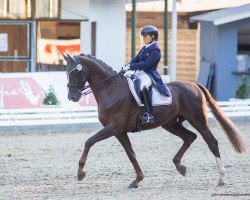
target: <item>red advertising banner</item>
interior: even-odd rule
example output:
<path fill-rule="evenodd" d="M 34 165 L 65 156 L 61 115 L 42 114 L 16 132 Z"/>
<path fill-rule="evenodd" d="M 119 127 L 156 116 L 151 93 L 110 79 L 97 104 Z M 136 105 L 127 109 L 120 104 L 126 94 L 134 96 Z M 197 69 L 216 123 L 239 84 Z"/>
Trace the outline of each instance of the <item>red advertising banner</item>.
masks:
<path fill-rule="evenodd" d="M 68 100 L 67 77 L 66 72 L 38 72 L 36 73 L 9 73 L 0 74 L 0 109 L 12 109 L 35 108 L 43 108 L 44 106 L 43 102 L 47 92 L 51 85 L 52 86 L 58 99 L 60 103 L 59 107 L 80 107 L 97 106 L 95 98 L 93 94 L 90 94 L 86 96 L 82 96 L 79 102 L 73 102 Z"/>
<path fill-rule="evenodd" d="M 59 60 L 63 60 L 64 64 L 66 64 L 66 62 L 63 58 L 61 54 L 61 52 L 66 53 L 68 53 L 72 55 L 74 54 L 79 55 L 80 53 L 80 43 L 81 43 L 80 39 L 65 40 L 61 40 L 49 39 L 39 38 L 37 44 L 38 45 L 37 52 L 37 62 L 39 63 L 52 64 L 59 64 Z"/>
<path fill-rule="evenodd" d="M 13 108 L 11 109 L 18 108 L 32 108 L 41 107 L 43 103 L 43 100 L 45 96 L 45 92 L 39 85 L 39 84 L 30 77 L 25 77 L 23 78 L 1 78 L 0 81 L 0 107 L 3 108 Z"/>

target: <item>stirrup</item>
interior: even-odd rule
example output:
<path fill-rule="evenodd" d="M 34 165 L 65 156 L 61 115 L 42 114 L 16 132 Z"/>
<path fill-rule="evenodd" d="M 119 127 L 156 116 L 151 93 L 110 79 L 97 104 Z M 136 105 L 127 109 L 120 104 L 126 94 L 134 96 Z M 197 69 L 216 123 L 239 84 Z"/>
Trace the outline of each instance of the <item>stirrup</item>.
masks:
<path fill-rule="evenodd" d="M 154 121 L 154 116 L 151 114 L 147 112 L 146 112 L 143 117 L 142 120 L 142 124 L 153 123 Z"/>

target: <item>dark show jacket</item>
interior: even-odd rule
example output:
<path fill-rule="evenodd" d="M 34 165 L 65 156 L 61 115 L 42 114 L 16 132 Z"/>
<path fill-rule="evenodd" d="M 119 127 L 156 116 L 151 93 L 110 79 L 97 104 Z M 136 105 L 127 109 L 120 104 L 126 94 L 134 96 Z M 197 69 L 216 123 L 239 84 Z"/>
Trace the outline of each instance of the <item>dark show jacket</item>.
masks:
<path fill-rule="evenodd" d="M 130 69 L 133 70 L 143 70 L 152 80 L 155 86 L 160 93 L 165 96 L 169 96 L 169 92 L 168 92 L 167 88 L 163 82 L 159 73 L 156 69 L 161 58 L 161 52 L 159 48 L 157 43 L 153 43 L 153 44 L 147 47 L 145 46 L 141 49 L 135 58 L 129 63 L 130 65 Z"/>

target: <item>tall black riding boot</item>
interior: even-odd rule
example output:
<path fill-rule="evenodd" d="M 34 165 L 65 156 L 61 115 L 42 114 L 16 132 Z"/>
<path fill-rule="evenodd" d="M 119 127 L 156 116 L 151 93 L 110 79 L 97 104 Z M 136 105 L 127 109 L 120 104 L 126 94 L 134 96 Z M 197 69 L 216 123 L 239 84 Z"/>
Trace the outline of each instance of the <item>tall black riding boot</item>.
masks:
<path fill-rule="evenodd" d="M 152 101 L 150 95 L 148 88 L 145 85 L 142 91 L 142 94 L 143 102 L 146 108 L 146 112 L 144 116 L 143 117 L 143 122 L 141 123 L 150 123 L 154 122 L 154 116 L 152 115 L 153 111 Z"/>

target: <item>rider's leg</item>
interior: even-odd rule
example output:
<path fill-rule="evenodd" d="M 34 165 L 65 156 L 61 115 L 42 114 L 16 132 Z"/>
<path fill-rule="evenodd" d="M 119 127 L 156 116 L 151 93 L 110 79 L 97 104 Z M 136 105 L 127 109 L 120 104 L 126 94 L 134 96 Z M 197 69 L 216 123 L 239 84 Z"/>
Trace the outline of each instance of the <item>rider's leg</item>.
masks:
<path fill-rule="evenodd" d="M 141 80 L 141 84 L 140 88 L 142 96 L 143 102 L 146 108 L 146 112 L 143 118 L 143 123 L 149 123 L 154 121 L 154 118 L 152 114 L 153 112 L 152 102 L 148 88 L 152 85 L 152 81 L 150 77 L 143 71 L 141 71 L 139 75 L 139 77 L 137 73 L 138 78 Z"/>
<path fill-rule="evenodd" d="M 152 123 L 154 121 L 154 117 L 152 113 L 153 113 L 153 109 L 152 102 L 149 92 L 148 88 L 145 85 L 142 91 L 142 95 L 144 104 L 146 108 L 146 112 L 147 111 L 143 117 L 144 124 L 145 123 Z"/>
<path fill-rule="evenodd" d="M 152 84 L 152 80 L 151 79 L 144 71 L 140 70 L 141 71 L 136 71 L 135 74 L 141 81 L 141 87 L 140 85 L 141 92 L 144 87 L 145 85 L 148 89 Z"/>

